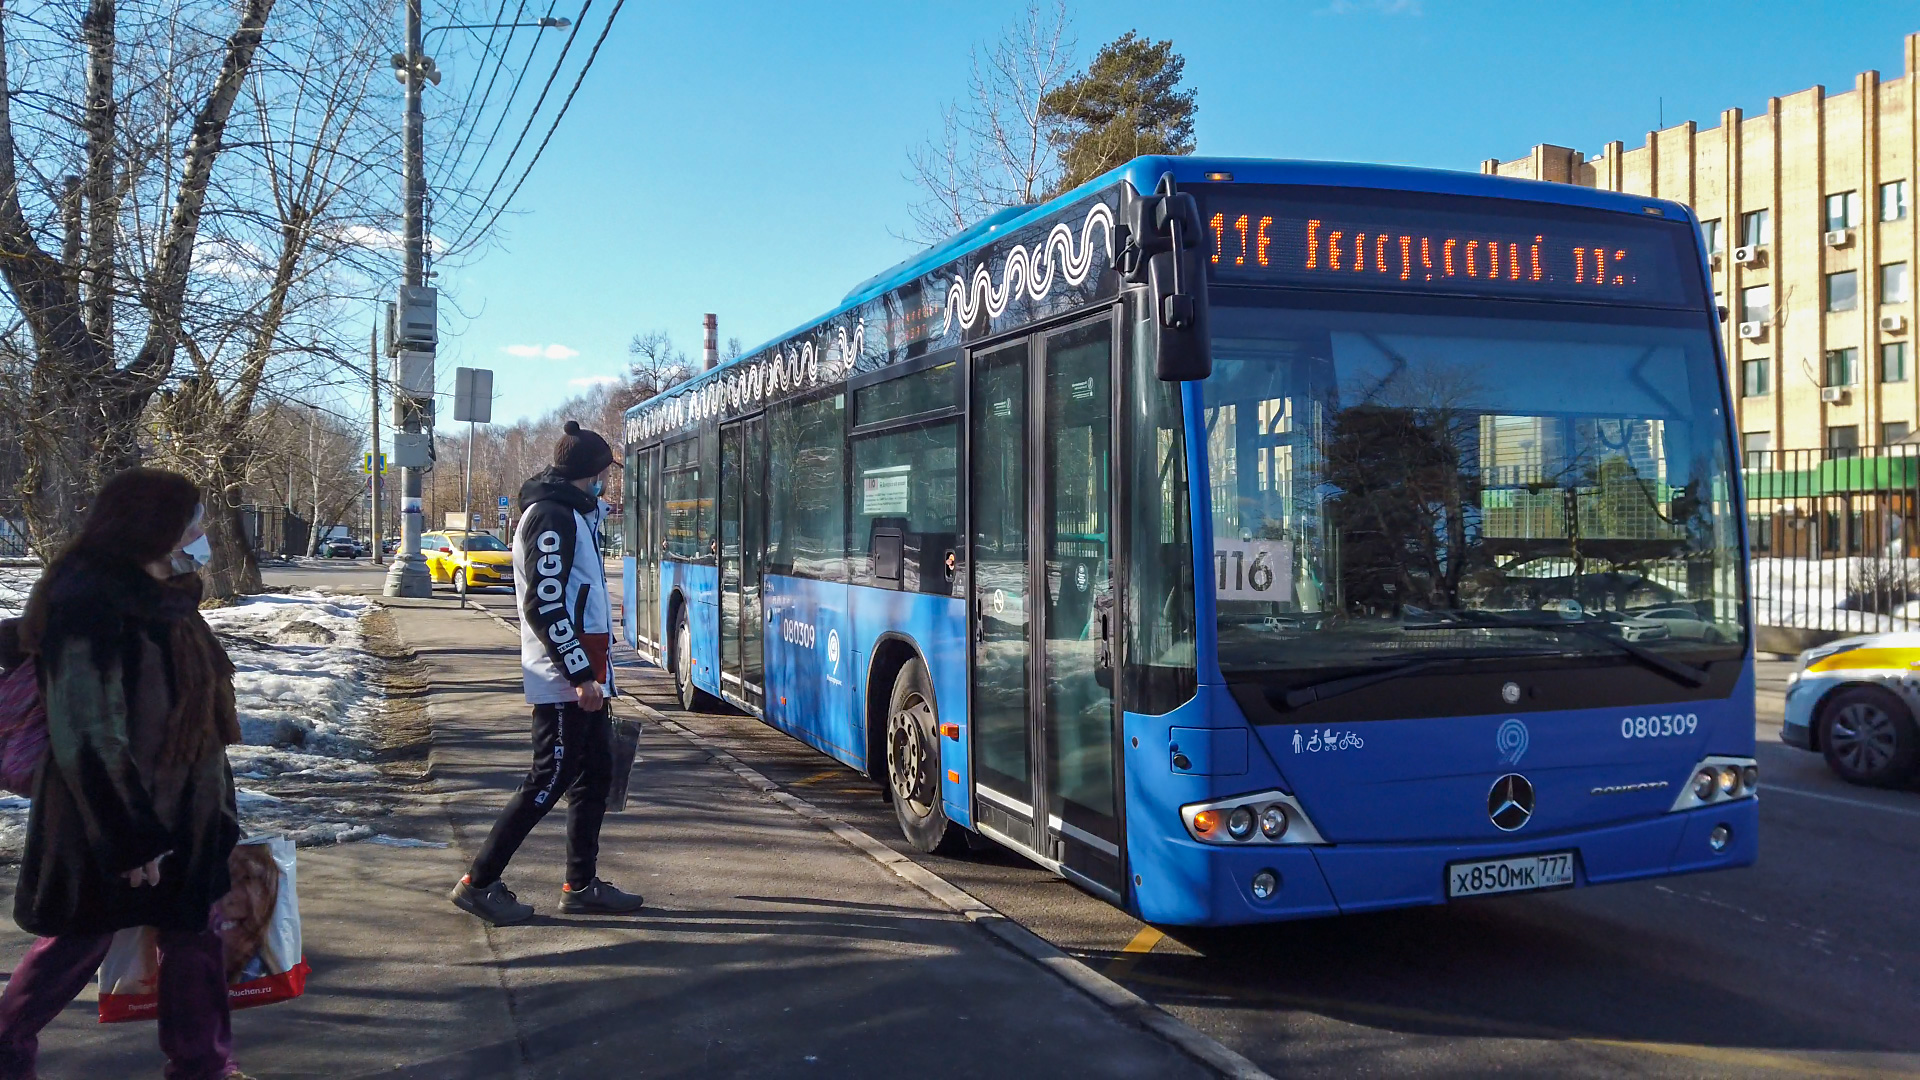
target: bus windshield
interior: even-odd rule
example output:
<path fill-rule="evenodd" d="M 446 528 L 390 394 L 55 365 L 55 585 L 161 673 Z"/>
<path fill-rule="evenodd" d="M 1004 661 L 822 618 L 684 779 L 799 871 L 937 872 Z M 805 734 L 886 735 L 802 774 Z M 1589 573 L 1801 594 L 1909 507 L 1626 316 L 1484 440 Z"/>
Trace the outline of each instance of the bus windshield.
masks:
<path fill-rule="evenodd" d="M 1227 673 L 1401 663 L 1429 657 L 1610 653 L 1627 644 L 1685 658 L 1737 655 L 1744 642 L 1743 587 L 1723 391 L 1706 313 L 1576 305 L 1365 296 L 1222 287 L 1212 301 L 1215 369 L 1203 387 L 1221 669 Z"/>

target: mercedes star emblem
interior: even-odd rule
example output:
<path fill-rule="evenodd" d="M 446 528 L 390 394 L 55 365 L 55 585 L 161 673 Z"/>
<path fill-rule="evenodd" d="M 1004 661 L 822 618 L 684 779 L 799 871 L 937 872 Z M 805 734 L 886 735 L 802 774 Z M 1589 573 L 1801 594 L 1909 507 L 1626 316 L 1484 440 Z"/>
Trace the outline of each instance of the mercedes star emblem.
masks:
<path fill-rule="evenodd" d="M 1511 832 L 1520 829 L 1529 821 L 1534 809 L 1535 792 L 1532 785 L 1526 778 L 1515 772 L 1500 777 L 1493 785 L 1488 796 L 1488 814 L 1493 824 L 1503 831 Z"/>

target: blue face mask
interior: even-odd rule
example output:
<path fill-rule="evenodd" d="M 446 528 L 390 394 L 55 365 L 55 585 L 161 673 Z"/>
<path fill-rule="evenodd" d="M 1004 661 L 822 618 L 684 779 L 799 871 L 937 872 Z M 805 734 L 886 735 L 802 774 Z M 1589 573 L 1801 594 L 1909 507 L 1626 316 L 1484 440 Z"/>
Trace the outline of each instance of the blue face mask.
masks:
<path fill-rule="evenodd" d="M 599 479 L 595 479 L 588 490 L 589 495 L 597 498 L 603 494 L 605 485 L 603 480 Z"/>

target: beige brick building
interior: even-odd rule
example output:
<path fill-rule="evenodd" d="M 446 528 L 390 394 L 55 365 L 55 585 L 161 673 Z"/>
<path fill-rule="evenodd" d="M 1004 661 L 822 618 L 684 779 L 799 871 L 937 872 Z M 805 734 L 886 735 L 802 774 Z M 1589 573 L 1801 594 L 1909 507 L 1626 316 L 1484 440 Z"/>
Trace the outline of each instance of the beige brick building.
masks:
<path fill-rule="evenodd" d="M 1483 161 L 1482 173 L 1573 183 L 1676 200 L 1692 206 L 1701 219 L 1713 266 L 1713 289 L 1730 311 L 1725 327 L 1740 431 L 1747 451 L 1885 445 L 1920 432 L 1920 376 L 1916 372 L 1913 284 L 1915 253 L 1920 251 L 1920 216 L 1913 210 L 1920 129 L 1913 103 L 1920 84 L 1920 33 L 1905 39 L 1904 75 L 1890 79 L 1867 70 L 1846 93 L 1830 94 L 1820 86 L 1768 100 L 1763 114 L 1726 109 L 1716 127 L 1701 130 L 1693 121 L 1648 133 L 1645 145 L 1629 150 L 1616 140 L 1591 159 L 1570 148 L 1542 144 L 1517 161 Z"/>

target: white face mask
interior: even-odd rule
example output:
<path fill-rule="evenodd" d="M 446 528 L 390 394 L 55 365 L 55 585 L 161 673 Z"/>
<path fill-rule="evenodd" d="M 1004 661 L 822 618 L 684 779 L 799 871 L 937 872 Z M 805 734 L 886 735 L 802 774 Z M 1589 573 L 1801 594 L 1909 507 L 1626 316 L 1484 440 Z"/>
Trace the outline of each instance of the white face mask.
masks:
<path fill-rule="evenodd" d="M 204 534 L 181 549 L 172 556 L 171 565 L 176 574 L 194 573 L 204 569 L 211 561 L 211 545 L 207 536 Z"/>

